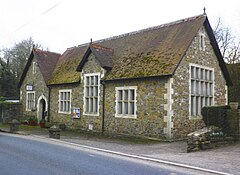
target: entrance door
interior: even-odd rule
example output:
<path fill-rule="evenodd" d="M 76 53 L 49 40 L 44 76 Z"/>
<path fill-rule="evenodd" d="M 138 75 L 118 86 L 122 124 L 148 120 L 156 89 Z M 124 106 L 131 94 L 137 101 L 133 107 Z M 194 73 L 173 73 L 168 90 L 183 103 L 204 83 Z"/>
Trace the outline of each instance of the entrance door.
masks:
<path fill-rule="evenodd" d="M 42 95 L 38 100 L 38 122 L 42 119 L 48 120 L 47 119 L 46 117 L 48 116 L 45 116 L 47 109 L 47 99 Z"/>

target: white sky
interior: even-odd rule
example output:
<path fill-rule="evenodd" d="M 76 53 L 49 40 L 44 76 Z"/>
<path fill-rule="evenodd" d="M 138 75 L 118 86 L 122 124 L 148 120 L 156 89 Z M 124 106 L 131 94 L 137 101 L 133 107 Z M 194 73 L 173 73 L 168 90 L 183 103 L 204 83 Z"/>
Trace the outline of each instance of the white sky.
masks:
<path fill-rule="evenodd" d="M 203 8 L 206 7 L 206 12 L 213 29 L 219 16 L 226 25 L 232 28 L 232 30 L 236 35 L 240 36 L 240 0 L 37 0 L 0 0 L 0 49 L 4 47 L 12 47 L 16 43 L 28 38 L 31 36 L 35 40 L 51 51 L 62 53 L 68 48 L 89 42 L 91 38 L 94 40 L 102 39 L 158 25 L 193 16 L 198 15 L 203 13 Z M 56 5 L 56 7 L 47 12 L 46 11 Z"/>

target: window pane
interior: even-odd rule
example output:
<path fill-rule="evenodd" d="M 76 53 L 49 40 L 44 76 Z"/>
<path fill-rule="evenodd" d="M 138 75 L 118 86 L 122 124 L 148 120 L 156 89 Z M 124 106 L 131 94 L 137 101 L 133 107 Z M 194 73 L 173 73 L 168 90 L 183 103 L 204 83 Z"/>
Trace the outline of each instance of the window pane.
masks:
<path fill-rule="evenodd" d="M 208 70 L 205 70 L 205 80 L 208 80 Z"/>
<path fill-rule="evenodd" d="M 194 96 L 191 96 L 191 115 L 195 115 L 194 110 L 194 105 L 195 107 L 194 103 L 195 105 L 194 100 Z"/>
<path fill-rule="evenodd" d="M 128 103 L 126 102 L 124 102 L 124 114 L 128 114 Z"/>
<path fill-rule="evenodd" d="M 122 98 L 123 96 L 122 97 L 123 92 L 124 91 L 120 90 L 118 92 L 118 99 L 119 101 L 122 100 L 124 99 Z"/>
<path fill-rule="evenodd" d="M 124 100 L 128 100 L 128 90 L 124 90 Z"/>
<path fill-rule="evenodd" d="M 194 94 L 195 93 L 194 88 L 195 90 L 194 81 L 192 79 L 191 84 L 191 94 Z"/>
<path fill-rule="evenodd" d="M 209 105 L 207 96 L 205 99 L 205 106 L 208 106 Z"/>
<path fill-rule="evenodd" d="M 93 94 L 93 87 L 90 87 L 90 95 L 92 98 Z"/>
<path fill-rule="evenodd" d="M 213 104 L 213 98 L 210 98 L 209 101 L 209 105 L 212 106 Z"/>
<path fill-rule="evenodd" d="M 196 81 L 196 94 L 199 94 L 199 81 Z"/>
<path fill-rule="evenodd" d="M 204 69 L 201 69 L 201 75 L 200 79 L 203 80 L 204 78 Z"/>
<path fill-rule="evenodd" d="M 98 99 L 96 98 L 94 98 L 94 111 L 92 112 L 97 113 L 98 109 Z"/>
<path fill-rule="evenodd" d="M 134 90 L 130 90 L 130 100 L 134 100 L 135 98 L 135 94 Z"/>
<path fill-rule="evenodd" d="M 98 87 L 96 87 L 98 86 L 94 87 L 94 96 L 98 96 Z"/>
<path fill-rule="evenodd" d="M 118 102 L 118 114 L 123 114 L 122 107 L 122 102 Z"/>
<path fill-rule="evenodd" d="M 95 85 L 98 85 L 98 76 L 95 76 Z"/>
<path fill-rule="evenodd" d="M 205 83 L 206 95 L 207 97 L 209 94 L 208 83 Z"/>
<path fill-rule="evenodd" d="M 196 79 L 199 79 L 199 68 L 196 68 Z"/>
<path fill-rule="evenodd" d="M 86 87 L 86 89 L 85 94 L 86 92 L 85 96 L 88 97 L 89 97 L 89 87 Z"/>
<path fill-rule="evenodd" d="M 211 97 L 213 94 L 213 88 L 212 83 L 209 83 L 209 93 Z"/>
<path fill-rule="evenodd" d="M 204 103 L 205 101 L 204 97 L 201 97 L 201 108 L 204 107 Z"/>
<path fill-rule="evenodd" d="M 89 85 L 89 77 L 86 77 L 86 85 Z"/>
<path fill-rule="evenodd" d="M 209 80 L 212 81 L 213 80 L 212 75 L 212 71 L 209 71 Z"/>
<path fill-rule="evenodd" d="M 195 68 L 192 66 L 191 67 L 191 78 L 195 78 L 194 73 Z"/>
<path fill-rule="evenodd" d="M 90 109 L 89 112 L 93 112 L 93 100 L 94 99 L 90 98 L 90 107 L 89 105 Z"/>
<path fill-rule="evenodd" d="M 196 115 L 200 114 L 199 113 L 199 97 L 196 97 Z"/>
<path fill-rule="evenodd" d="M 201 96 L 205 95 L 204 94 L 204 89 L 203 82 L 199 83 L 202 85 L 200 85 L 201 91 Z"/>
<path fill-rule="evenodd" d="M 89 98 L 86 98 L 86 102 L 85 107 L 86 112 L 89 112 Z"/>
<path fill-rule="evenodd" d="M 90 85 L 94 85 L 94 76 L 91 76 L 90 79 L 91 83 L 90 81 Z"/>
<path fill-rule="evenodd" d="M 130 113 L 128 114 L 133 115 L 134 115 L 135 108 L 134 103 L 135 102 L 131 102 L 130 105 Z"/>

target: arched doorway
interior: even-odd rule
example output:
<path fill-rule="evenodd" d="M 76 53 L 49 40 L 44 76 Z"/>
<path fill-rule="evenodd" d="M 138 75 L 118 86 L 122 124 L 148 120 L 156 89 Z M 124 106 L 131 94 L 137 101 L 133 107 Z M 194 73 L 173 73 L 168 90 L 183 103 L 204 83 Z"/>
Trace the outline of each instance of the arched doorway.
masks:
<path fill-rule="evenodd" d="M 43 95 L 39 97 L 38 102 L 38 116 L 37 116 L 38 118 L 38 122 L 42 119 L 48 120 L 47 119 L 46 113 L 48 108 L 47 107 L 47 100 L 45 96 Z"/>

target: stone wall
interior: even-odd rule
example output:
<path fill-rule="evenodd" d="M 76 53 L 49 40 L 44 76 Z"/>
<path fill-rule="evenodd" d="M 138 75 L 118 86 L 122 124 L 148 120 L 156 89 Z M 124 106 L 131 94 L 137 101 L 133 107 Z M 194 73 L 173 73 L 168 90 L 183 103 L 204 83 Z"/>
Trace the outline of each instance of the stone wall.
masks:
<path fill-rule="evenodd" d="M 167 115 L 167 110 L 164 110 L 164 105 L 168 102 L 164 97 L 168 90 L 164 87 L 168 80 L 168 78 L 144 78 L 146 79 L 130 80 L 125 80 L 117 81 L 106 83 L 105 94 L 106 92 L 104 105 L 105 111 L 105 132 L 113 134 L 123 134 L 135 136 L 140 136 L 153 137 L 162 139 L 166 140 L 166 134 L 164 133 L 164 129 L 167 125 L 163 117 Z M 116 92 L 115 87 L 122 87 L 125 86 L 137 86 L 137 92 L 136 90 L 137 100 L 137 118 L 125 118 L 115 117 L 116 110 L 115 109 L 116 104 L 115 99 Z"/>
<path fill-rule="evenodd" d="M 198 35 L 194 39 L 186 54 L 177 69 L 173 78 L 174 79 L 173 84 L 174 94 L 172 95 L 173 103 L 172 110 L 173 108 L 173 118 L 172 116 L 173 123 L 173 127 L 172 131 L 174 139 L 186 138 L 187 134 L 196 130 L 200 128 L 205 127 L 201 116 L 197 116 L 191 117 L 190 114 L 190 95 L 189 97 L 190 92 L 189 87 L 190 89 L 190 71 L 189 73 L 190 68 L 189 64 L 192 63 L 199 65 L 208 67 L 214 69 L 214 105 L 225 105 L 227 102 L 227 92 L 225 87 L 226 83 L 219 65 L 217 58 L 211 45 L 207 34 L 204 28 L 201 28 Z M 200 49 L 200 33 L 204 33 L 205 37 L 205 49 L 204 51 Z"/>
<path fill-rule="evenodd" d="M 38 117 L 40 118 L 38 113 L 39 111 L 38 104 L 39 106 L 38 101 L 40 96 L 44 96 L 46 99 L 46 103 L 48 103 L 48 97 L 49 91 L 47 86 L 46 85 L 38 65 L 36 65 L 36 73 L 33 73 L 33 62 L 36 62 L 36 59 L 34 58 L 30 67 L 29 68 L 24 80 L 20 88 L 20 103 L 22 103 L 23 113 L 24 116 L 33 116 Z M 31 90 L 35 92 L 35 110 L 31 111 L 27 111 L 26 108 L 26 96 L 27 92 L 26 87 L 27 85 L 31 85 L 33 86 L 33 90 Z"/>

